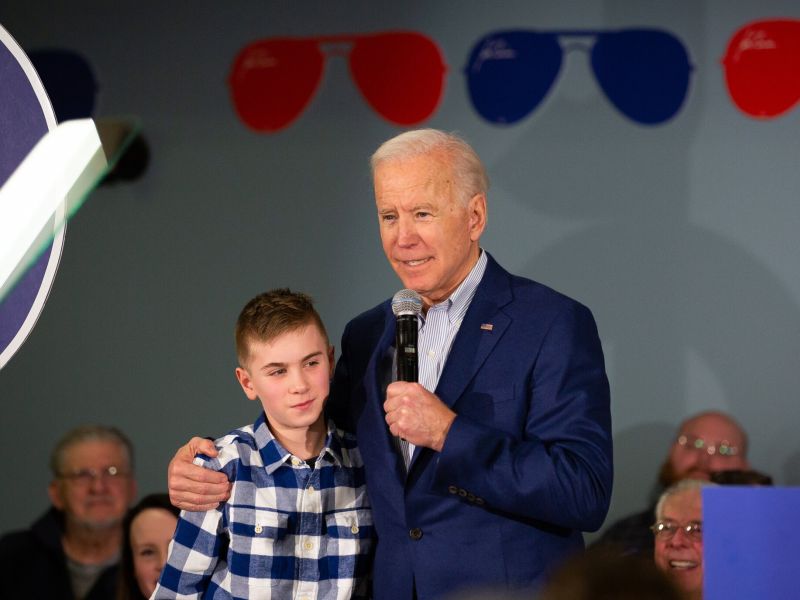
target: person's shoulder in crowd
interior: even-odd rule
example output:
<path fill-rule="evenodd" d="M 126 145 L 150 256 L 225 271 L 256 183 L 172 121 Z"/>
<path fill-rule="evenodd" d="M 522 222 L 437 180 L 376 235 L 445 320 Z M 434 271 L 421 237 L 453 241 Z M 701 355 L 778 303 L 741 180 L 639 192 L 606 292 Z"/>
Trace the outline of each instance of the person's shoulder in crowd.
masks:
<path fill-rule="evenodd" d="M 27 529 L 13 530 L 0 536 L 0 575 L 4 580 L 2 597 L 36 600 L 72 600 L 66 563 L 66 559 L 61 546 L 61 536 L 63 529 L 63 514 L 51 507 Z M 118 564 L 113 564 L 104 569 L 84 600 L 107 600 L 114 597 L 118 575 Z"/>
<path fill-rule="evenodd" d="M 611 524 L 600 538 L 592 544 L 592 547 L 601 547 L 616 548 L 620 555 L 652 557 L 654 546 L 653 534 L 650 528 L 654 521 L 654 506 L 643 511 L 629 515 L 618 520 Z"/>

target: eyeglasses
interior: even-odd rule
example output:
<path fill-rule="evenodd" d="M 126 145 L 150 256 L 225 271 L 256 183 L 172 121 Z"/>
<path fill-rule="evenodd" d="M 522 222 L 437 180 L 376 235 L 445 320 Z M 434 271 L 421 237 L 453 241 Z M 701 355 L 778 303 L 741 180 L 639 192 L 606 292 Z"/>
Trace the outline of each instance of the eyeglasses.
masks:
<path fill-rule="evenodd" d="M 725 55 L 722 60 L 727 88 L 736 106 L 747 115 L 758 118 L 773 118 L 791 109 L 800 99 L 800 20 L 759 20 L 748 24 L 737 31 L 730 40 Z"/>
<path fill-rule="evenodd" d="M 650 527 L 657 538 L 667 540 L 673 538 L 677 531 L 681 530 L 690 538 L 695 541 L 702 541 L 702 522 L 698 521 L 693 521 L 684 525 L 679 524 L 673 521 L 666 520 L 664 521 L 659 521 Z"/>
<path fill-rule="evenodd" d="M 440 49 L 432 39 L 415 32 L 398 31 L 363 35 L 338 35 L 307 38 L 271 38 L 252 43 L 241 50 L 235 60 L 228 80 L 236 113 L 248 127 L 260 132 L 274 132 L 286 127 L 299 116 L 310 102 L 322 78 L 325 61 L 328 55 L 348 56 L 351 75 L 364 98 L 375 111 L 392 123 L 400 125 L 414 125 L 429 117 L 437 107 L 442 95 L 446 67 Z M 331 46 L 328 54 L 323 53 L 322 45 Z"/>
<path fill-rule="evenodd" d="M 63 473 L 59 475 L 59 478 L 65 479 L 79 486 L 88 487 L 92 485 L 96 479 L 106 483 L 121 481 L 130 474 L 113 465 L 100 469 L 82 469 L 69 473 Z"/>
<path fill-rule="evenodd" d="M 552 86 L 560 70 L 564 52 L 577 48 L 589 51 L 592 69 L 601 88 L 613 105 L 627 117 L 641 124 L 654 125 L 670 119 L 680 108 L 687 94 L 691 67 L 685 46 L 675 36 L 665 31 L 653 29 L 626 29 L 615 31 L 554 31 L 548 32 L 516 30 L 491 33 L 478 41 L 473 47 L 465 72 L 471 99 L 478 113 L 491 123 L 510 124 L 523 118 L 540 104 Z M 587 38 L 595 38 L 590 50 L 585 42 L 573 41 L 562 48 L 559 38 Z"/>
<path fill-rule="evenodd" d="M 677 437 L 677 443 L 685 449 L 689 450 L 705 452 L 709 455 L 717 455 L 729 457 L 738 455 L 739 451 L 738 447 L 729 444 L 728 440 L 723 440 L 712 444 L 702 438 L 688 434 L 683 433 Z"/>

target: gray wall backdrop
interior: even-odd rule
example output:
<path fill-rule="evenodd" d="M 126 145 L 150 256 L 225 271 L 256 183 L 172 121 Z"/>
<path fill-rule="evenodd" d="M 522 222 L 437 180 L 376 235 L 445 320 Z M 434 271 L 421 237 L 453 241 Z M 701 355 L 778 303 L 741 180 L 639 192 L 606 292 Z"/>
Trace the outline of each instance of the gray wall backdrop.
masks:
<path fill-rule="evenodd" d="M 400 288 L 380 249 L 366 158 L 381 141 L 401 131 L 374 113 L 359 96 L 342 58 L 330 58 L 316 99 L 293 125 L 272 136 L 250 132 L 235 116 L 225 81 L 236 53 L 247 43 L 264 37 L 413 29 L 437 40 L 449 65 L 443 102 L 425 125 L 461 132 L 483 156 L 491 178 L 489 226 L 482 243 L 506 268 L 559 289 L 591 307 L 598 321 L 611 382 L 617 474 L 610 520 L 644 506 L 676 424 L 690 413 L 711 407 L 732 412 L 752 434 L 752 463 L 788 486 L 800 484 L 799 399 L 800 377 L 800 244 L 800 107 L 773 120 L 757 121 L 742 114 L 729 99 L 720 63 L 730 36 L 745 23 L 767 17 L 800 17 L 798 2 L 781 1 L 386 2 L 31 2 L 6 0 L 0 8 L 0 21 L 27 50 L 56 46 L 78 51 L 92 62 L 100 87 L 95 115 L 137 115 L 152 149 L 151 165 L 143 180 L 97 190 L 69 225 L 61 266 L 47 305 L 28 342 L 0 373 L 0 439 L 4 468 L 0 531 L 26 525 L 46 508 L 47 459 L 51 446 L 67 428 L 88 421 L 118 424 L 136 443 L 141 493 L 164 490 L 168 458 L 191 434 L 218 435 L 253 420 L 259 407 L 247 401 L 234 380 L 233 322 L 245 301 L 262 290 L 285 285 L 311 292 L 336 341 L 348 319 Z M 660 27 L 676 34 L 688 48 L 694 69 L 685 105 L 672 121 L 644 128 L 621 115 L 601 93 L 584 52 L 568 53 L 555 87 L 537 111 L 512 127 L 491 126 L 471 108 L 462 69 L 473 43 L 497 28 L 604 29 L 633 26 Z"/>

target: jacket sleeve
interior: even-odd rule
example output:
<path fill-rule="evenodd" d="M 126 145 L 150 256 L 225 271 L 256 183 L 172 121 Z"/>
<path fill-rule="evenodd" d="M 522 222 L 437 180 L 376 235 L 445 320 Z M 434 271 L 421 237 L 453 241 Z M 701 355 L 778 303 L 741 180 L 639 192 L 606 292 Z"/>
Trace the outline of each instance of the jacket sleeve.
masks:
<path fill-rule="evenodd" d="M 458 415 L 452 425 L 436 465 L 434 480 L 435 493 L 454 494 L 483 508 L 504 513 L 513 518 L 543 522 L 570 529 L 592 531 L 601 527 L 609 506 L 612 483 L 612 448 L 608 383 L 597 329 L 590 311 L 580 304 L 570 303 L 554 316 L 538 348 L 520 349 L 535 354 L 531 370 L 513 383 L 516 402 L 525 402 L 525 421 L 518 433 L 511 433 L 466 415 Z M 503 402 L 495 404 L 500 411 Z"/>

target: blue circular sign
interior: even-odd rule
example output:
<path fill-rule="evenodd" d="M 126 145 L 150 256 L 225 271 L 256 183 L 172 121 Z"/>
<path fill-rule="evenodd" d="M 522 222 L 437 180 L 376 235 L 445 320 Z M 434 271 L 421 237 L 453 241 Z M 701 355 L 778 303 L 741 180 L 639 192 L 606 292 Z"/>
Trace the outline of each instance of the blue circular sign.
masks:
<path fill-rule="evenodd" d="M 29 59 L 11 35 L 0 25 L 0 140 L 0 186 L 4 183 L 41 137 L 57 124 L 56 117 L 41 81 Z M 64 214 L 59 214 L 56 219 L 51 219 L 53 242 L 29 268 L 5 298 L 0 299 L 0 370 L 22 345 L 32 330 L 42 310 L 54 279 L 62 252 L 65 229 Z M 62 225 L 56 228 L 55 223 L 61 221 Z M 59 211 L 65 211 L 63 204 Z"/>

